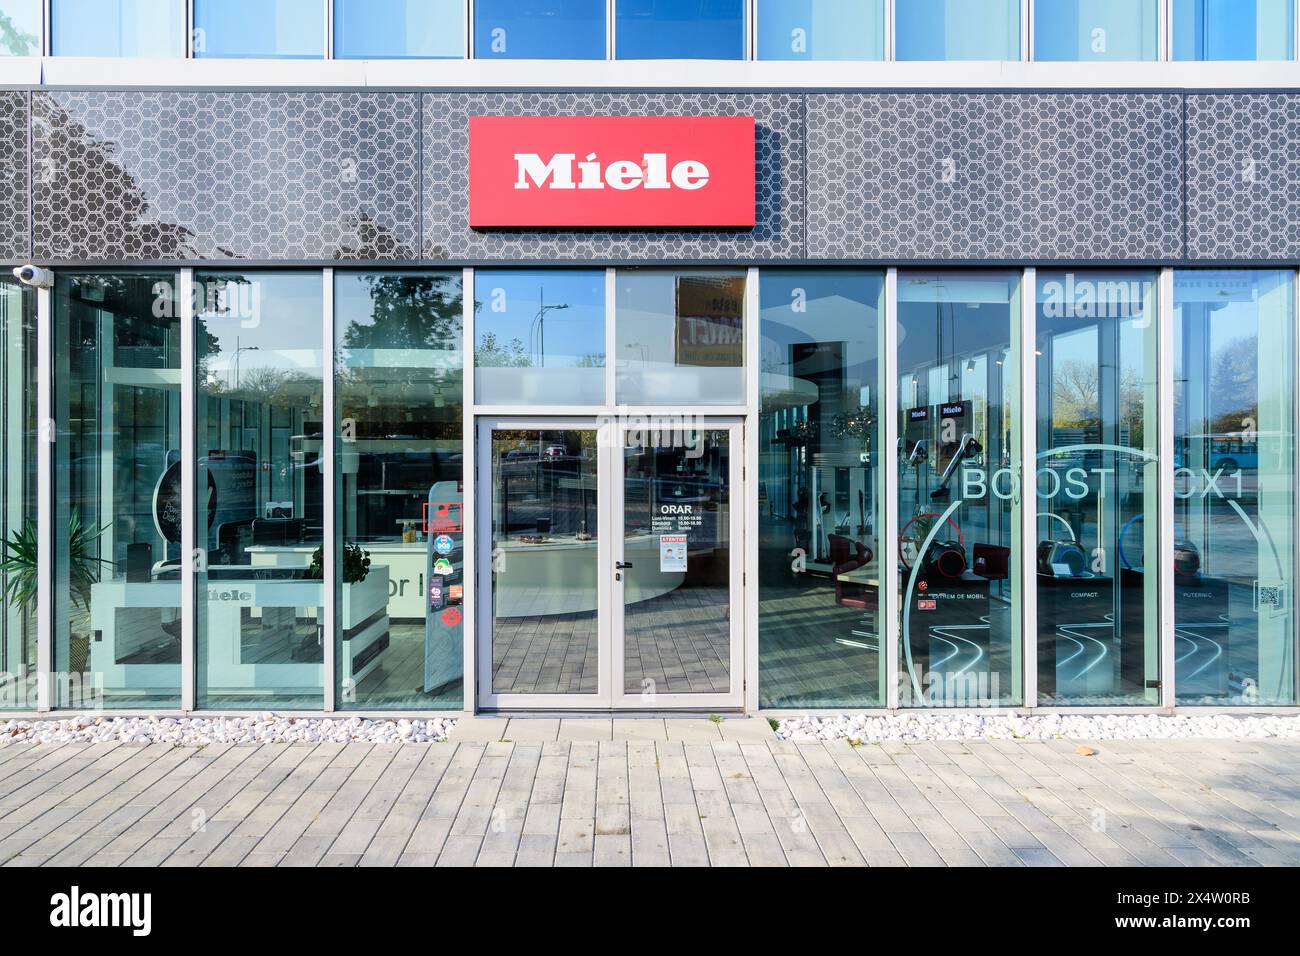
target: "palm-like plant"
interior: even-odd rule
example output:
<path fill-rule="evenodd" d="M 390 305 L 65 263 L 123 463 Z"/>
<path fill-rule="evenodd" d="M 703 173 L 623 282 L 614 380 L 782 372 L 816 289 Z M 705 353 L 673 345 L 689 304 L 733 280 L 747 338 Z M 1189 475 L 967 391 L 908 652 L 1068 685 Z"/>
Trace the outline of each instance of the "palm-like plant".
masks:
<path fill-rule="evenodd" d="M 5 578 L 5 594 L 12 605 L 29 607 L 35 602 L 38 577 L 37 573 L 39 547 L 36 529 L 32 521 L 28 521 L 7 540 L 0 542 L 0 572 Z M 89 610 L 91 585 L 97 583 L 102 566 L 112 566 L 110 561 L 99 558 L 95 553 L 94 543 L 106 532 L 108 525 L 96 530 L 82 523 L 75 508 L 69 516 L 67 547 L 70 593 L 74 602 L 84 610 Z"/>

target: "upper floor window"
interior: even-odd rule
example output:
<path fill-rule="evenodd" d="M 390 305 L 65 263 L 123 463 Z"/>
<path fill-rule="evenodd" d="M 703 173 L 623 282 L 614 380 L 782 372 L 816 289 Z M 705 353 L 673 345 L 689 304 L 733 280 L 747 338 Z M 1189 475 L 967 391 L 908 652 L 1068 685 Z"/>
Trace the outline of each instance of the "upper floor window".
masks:
<path fill-rule="evenodd" d="M 914 61 L 975 60 L 1020 60 L 1020 0 L 901 0 L 895 5 L 896 59 Z"/>
<path fill-rule="evenodd" d="M 194 57 L 235 58 L 317 58 L 325 56 L 325 7 L 319 0 L 194 0 L 194 26 L 193 49 Z"/>
<path fill-rule="evenodd" d="M 1158 0 L 1034 0 L 1034 59 L 1041 61 L 1153 61 L 1159 58 L 1159 23 Z"/>
<path fill-rule="evenodd" d="M 757 7 L 758 43 L 757 58 L 764 60 L 882 60 L 884 56 L 885 16 L 885 0 L 759 0 Z"/>
<path fill-rule="evenodd" d="M 603 0 L 478 0 L 474 5 L 474 56 L 483 59 L 606 59 L 606 4 Z"/>
<path fill-rule="evenodd" d="M 459 58 L 464 56 L 464 0 L 334 0 L 334 54 L 336 58 Z"/>
<path fill-rule="evenodd" d="M 617 0 L 615 37 L 616 59 L 690 59 L 739 60 L 745 57 L 744 31 L 745 27 L 744 0 Z"/>
<path fill-rule="evenodd" d="M 1172 29 L 1173 35 L 1172 59 L 1177 60 L 1286 60 L 1294 58 L 1294 0 L 1174 0 Z"/>
<path fill-rule="evenodd" d="M 0 0 L 0 56 L 40 56 L 42 52 L 41 34 L 42 30 L 42 10 L 43 0 Z"/>
<path fill-rule="evenodd" d="M 55 56 L 157 57 L 183 57 L 185 53 L 185 0 L 52 0 L 51 49 Z"/>

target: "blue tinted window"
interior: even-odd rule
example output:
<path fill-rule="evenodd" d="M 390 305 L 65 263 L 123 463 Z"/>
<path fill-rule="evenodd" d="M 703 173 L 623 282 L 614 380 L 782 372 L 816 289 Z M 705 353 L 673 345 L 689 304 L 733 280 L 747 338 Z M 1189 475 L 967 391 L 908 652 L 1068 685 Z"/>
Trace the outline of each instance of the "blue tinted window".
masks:
<path fill-rule="evenodd" d="M 744 0 L 616 0 L 616 57 L 622 59 L 706 59 L 735 60 L 744 58 Z"/>
<path fill-rule="evenodd" d="M 605 3 L 601 0 L 478 0 L 474 14 L 474 56 L 479 58 L 550 59 L 606 59 L 606 30 Z"/>
<path fill-rule="evenodd" d="M 901 60 L 1020 60 L 1020 6 L 1018 0 L 901 0 L 896 7 L 896 59 Z"/>
<path fill-rule="evenodd" d="M 0 56 L 37 56 L 41 54 L 42 0 L 0 0 Z"/>
<path fill-rule="evenodd" d="M 464 54 L 463 0 L 334 0 L 334 56 L 340 58 L 461 58 Z"/>
<path fill-rule="evenodd" d="M 223 57 L 310 58 L 324 56 L 324 5 L 318 0 L 194 0 L 194 56 L 199 57 Z"/>
<path fill-rule="evenodd" d="M 1294 58 L 1294 13 L 1292 0 L 1174 0 L 1173 17 L 1173 60 L 1285 60 Z"/>
<path fill-rule="evenodd" d="M 61 56 L 176 57 L 185 55 L 185 13 L 183 0 L 52 0 L 52 53 Z"/>
<path fill-rule="evenodd" d="M 1159 39 L 1158 0 L 1036 0 L 1034 21 L 1035 59 L 1042 61 L 1077 61 L 1100 60 L 1152 61 L 1157 60 Z"/>
<path fill-rule="evenodd" d="M 760 0 L 757 10 L 758 24 L 758 59 L 769 60 L 881 60 L 884 55 L 884 0 Z"/>

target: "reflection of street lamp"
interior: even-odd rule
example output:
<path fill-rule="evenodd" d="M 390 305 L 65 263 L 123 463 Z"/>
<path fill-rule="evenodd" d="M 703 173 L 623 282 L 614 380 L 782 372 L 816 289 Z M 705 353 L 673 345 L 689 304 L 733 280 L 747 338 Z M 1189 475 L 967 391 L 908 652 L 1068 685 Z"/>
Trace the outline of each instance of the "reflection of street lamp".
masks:
<path fill-rule="evenodd" d="M 530 338 L 536 332 L 538 344 L 537 353 L 539 357 L 539 367 L 545 367 L 544 329 L 545 314 L 550 311 L 567 310 L 570 306 L 566 304 L 559 304 L 548 306 L 544 304 L 544 287 L 540 287 L 539 292 L 539 308 L 530 327 Z"/>
<path fill-rule="evenodd" d="M 259 346 L 239 347 L 239 338 L 237 335 L 236 340 L 237 347 L 232 360 L 232 370 L 234 378 L 233 388 L 238 391 L 239 385 L 239 373 L 241 353 L 249 351 L 259 350 Z"/>

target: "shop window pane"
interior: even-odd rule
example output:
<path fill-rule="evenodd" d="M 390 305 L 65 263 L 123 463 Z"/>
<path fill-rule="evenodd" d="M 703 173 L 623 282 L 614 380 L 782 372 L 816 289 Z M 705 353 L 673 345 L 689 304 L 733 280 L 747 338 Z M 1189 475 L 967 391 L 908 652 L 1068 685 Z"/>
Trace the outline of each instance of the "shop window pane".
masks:
<path fill-rule="evenodd" d="M 194 26 L 193 49 L 194 57 L 257 58 L 318 58 L 324 56 L 325 8 L 321 0 L 194 0 Z"/>
<path fill-rule="evenodd" d="M 185 37 L 186 21 L 184 0 L 52 0 L 52 53 L 59 56 L 155 57 L 183 57 L 185 53 Z"/>
<path fill-rule="evenodd" d="M 40 56 L 42 51 L 42 9 L 44 0 L 0 0 L 0 56 Z"/>
<path fill-rule="evenodd" d="M 761 277 L 761 400 L 759 432 L 759 695 L 765 709 L 882 706 L 885 686 L 880 595 L 881 566 L 892 557 L 880 538 L 879 513 L 885 457 L 880 450 L 878 325 L 884 277 L 878 273 L 763 270 Z"/>
<path fill-rule="evenodd" d="M 334 57 L 341 58 L 463 58 L 465 45 L 463 0 L 334 0 Z"/>
<path fill-rule="evenodd" d="M 1293 705 L 1297 704 L 1295 623 L 1296 547 L 1294 271 L 1181 271 L 1175 275 L 1174 569 L 1175 675 L 1178 703 L 1200 705 Z"/>
<path fill-rule="evenodd" d="M 745 401 L 743 324 L 746 282 L 744 273 L 711 272 L 683 273 L 654 270 L 621 270 L 617 276 L 616 309 L 616 402 L 621 405 L 645 405 L 677 407 L 693 405 L 742 405 Z"/>
<path fill-rule="evenodd" d="M 765 60 L 881 60 L 884 56 L 884 0 L 760 0 L 757 8 L 758 28 L 758 58 Z"/>
<path fill-rule="evenodd" d="M 320 573 L 323 529 L 322 418 L 324 360 L 322 279 L 319 273 L 196 273 L 196 373 L 198 543 L 206 551 L 197 576 L 197 697 L 200 708 L 245 708 L 265 706 L 310 709 L 322 706 L 324 588 Z"/>
<path fill-rule="evenodd" d="M 1034 58 L 1040 61 L 1153 61 L 1159 58 L 1158 0 L 1034 0 Z"/>
<path fill-rule="evenodd" d="M 895 16 L 896 59 L 929 61 L 966 60 L 1012 61 L 1020 59 L 1020 0 L 908 0 L 897 4 Z"/>
<path fill-rule="evenodd" d="M 1158 364 L 1155 277 L 1129 273 L 1039 273 L 1037 313 L 1037 625 L 1039 702 L 1045 705 L 1158 705 L 1159 653 L 1159 574 L 1155 561 L 1144 560 L 1158 552 Z"/>
<path fill-rule="evenodd" d="M 695 59 L 738 60 L 744 58 L 744 0 L 616 0 L 616 59 Z"/>
<path fill-rule="evenodd" d="M 601 0 L 477 0 L 474 6 L 474 56 L 481 59 L 606 59 L 606 3 Z"/>
<path fill-rule="evenodd" d="M 339 708 L 458 708 L 462 706 L 464 570 L 462 564 L 462 279 L 458 273 L 337 273 L 335 283 L 336 456 L 338 479 L 337 537 L 338 559 L 336 660 Z"/>
<path fill-rule="evenodd" d="M 180 331 L 173 273 L 143 274 L 60 275 L 55 291 L 54 409 L 58 440 L 54 445 L 54 700 L 59 707 L 178 707 L 181 677 L 180 462 L 182 436 Z"/>
<path fill-rule="evenodd" d="M 605 275 L 603 271 L 510 271 L 480 270 L 476 276 L 475 361 L 476 393 L 479 404 L 568 405 L 602 404 L 605 400 Z"/>
<path fill-rule="evenodd" d="M 1173 0 L 1173 60 L 1294 60 L 1294 0 Z"/>
<path fill-rule="evenodd" d="M 899 448 L 889 458 L 897 473 L 900 536 L 896 545 L 903 591 L 901 605 L 900 702 L 907 707 L 1017 705 L 1022 697 L 1020 594 L 1020 449 L 1018 436 L 1019 276 L 1010 274 L 949 273 L 898 277 Z"/>
<path fill-rule="evenodd" d="M 0 278 L 0 438 L 6 453 L 0 475 L 0 541 L 4 542 L 0 579 L 5 599 L 3 616 L 0 620 L 0 710 L 34 710 L 36 706 L 36 561 L 41 547 L 36 537 L 37 480 L 36 465 L 36 384 L 35 290 Z"/>

